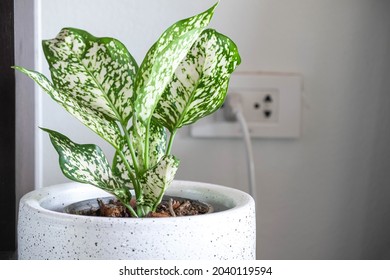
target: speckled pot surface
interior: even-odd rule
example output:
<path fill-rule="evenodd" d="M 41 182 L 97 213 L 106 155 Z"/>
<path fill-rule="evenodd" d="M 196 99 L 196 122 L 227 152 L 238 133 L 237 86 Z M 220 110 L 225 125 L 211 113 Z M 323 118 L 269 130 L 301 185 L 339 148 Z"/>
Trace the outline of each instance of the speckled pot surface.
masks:
<path fill-rule="evenodd" d="M 204 259 L 228 259 L 255 260 L 256 241 L 255 206 L 253 199 L 247 194 L 239 190 L 211 184 L 185 181 L 174 181 L 166 194 L 194 199 L 213 204 L 216 212 L 204 215 L 168 218 L 115 218 L 83 216 L 67 214 L 62 211 L 64 207 L 77 201 L 107 196 L 105 192 L 92 186 L 76 183 L 70 183 L 52 186 L 33 191 L 25 195 L 20 202 L 18 229 L 18 259 L 177 259 L 188 260 Z"/>

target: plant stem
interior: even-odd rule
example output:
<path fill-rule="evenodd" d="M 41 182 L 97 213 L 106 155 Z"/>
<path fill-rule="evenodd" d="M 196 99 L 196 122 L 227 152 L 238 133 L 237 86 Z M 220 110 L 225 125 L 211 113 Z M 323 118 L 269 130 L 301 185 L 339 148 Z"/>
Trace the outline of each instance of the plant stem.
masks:
<path fill-rule="evenodd" d="M 150 213 L 151 212 L 151 208 L 149 206 L 143 205 L 138 205 L 137 208 L 138 216 L 140 217 L 144 217 Z"/>
<path fill-rule="evenodd" d="M 137 218 L 139 217 L 131 205 L 122 202 L 125 206 L 130 212 L 132 216 Z"/>
<path fill-rule="evenodd" d="M 132 158 L 134 169 L 136 174 L 138 174 L 139 170 L 137 159 L 135 155 L 134 148 L 131 141 L 130 136 L 126 127 L 126 125 L 124 125 L 121 121 L 122 130 L 123 128 L 125 138 Z"/>
<path fill-rule="evenodd" d="M 169 155 L 171 152 L 171 150 L 174 138 L 176 134 L 177 130 L 175 130 L 170 134 L 170 138 L 168 143 L 167 152 L 166 150 L 166 155 Z"/>
<path fill-rule="evenodd" d="M 118 154 L 121 158 L 124 163 L 134 187 L 134 190 L 137 198 L 140 192 L 140 188 L 138 184 L 138 182 L 132 171 L 130 166 L 125 156 L 122 151 L 118 150 L 117 149 Z"/>
<path fill-rule="evenodd" d="M 149 121 L 147 123 L 145 134 L 145 140 L 144 138 L 145 143 L 144 150 L 144 169 L 146 172 L 149 168 L 149 147 L 150 143 L 149 139 L 150 129 L 150 118 Z"/>
<path fill-rule="evenodd" d="M 138 218 L 139 217 L 132 207 L 131 206 L 127 206 L 126 204 L 126 206 L 129 210 L 130 211 L 132 216 Z"/>

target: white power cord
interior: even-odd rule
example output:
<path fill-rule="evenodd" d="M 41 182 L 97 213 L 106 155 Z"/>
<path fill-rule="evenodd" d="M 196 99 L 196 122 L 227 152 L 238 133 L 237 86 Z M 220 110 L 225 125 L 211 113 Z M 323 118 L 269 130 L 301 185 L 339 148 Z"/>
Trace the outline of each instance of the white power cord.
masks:
<path fill-rule="evenodd" d="M 242 131 L 245 144 L 246 151 L 246 155 L 248 171 L 249 193 L 256 200 L 256 190 L 255 173 L 255 169 L 253 155 L 252 144 L 249 131 L 248 126 L 243 113 L 240 99 L 239 95 L 233 93 L 228 95 L 228 97 L 225 103 L 224 113 L 225 119 L 229 121 L 233 121 L 238 120 Z"/>

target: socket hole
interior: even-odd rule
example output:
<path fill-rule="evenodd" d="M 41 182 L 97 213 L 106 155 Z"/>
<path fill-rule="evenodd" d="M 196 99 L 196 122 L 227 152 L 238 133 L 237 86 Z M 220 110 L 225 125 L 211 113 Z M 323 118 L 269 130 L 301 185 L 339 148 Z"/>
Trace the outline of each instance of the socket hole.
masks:
<path fill-rule="evenodd" d="M 256 109 L 259 109 L 260 107 L 260 105 L 257 101 L 254 105 L 255 110 Z"/>
<path fill-rule="evenodd" d="M 264 102 L 271 103 L 273 100 L 271 95 L 267 94 L 264 98 Z"/>
<path fill-rule="evenodd" d="M 270 110 L 266 110 L 264 111 L 264 115 L 266 118 L 270 118 L 272 114 L 272 111 Z"/>

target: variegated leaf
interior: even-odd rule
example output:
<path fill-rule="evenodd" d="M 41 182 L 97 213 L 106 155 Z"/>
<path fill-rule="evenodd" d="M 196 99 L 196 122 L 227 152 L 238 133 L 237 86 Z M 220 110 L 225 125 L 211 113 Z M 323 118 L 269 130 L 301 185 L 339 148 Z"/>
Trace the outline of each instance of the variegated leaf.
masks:
<path fill-rule="evenodd" d="M 78 101 L 80 105 L 90 108 L 105 115 L 108 119 L 115 119 L 126 124 L 131 117 L 132 113 L 133 84 L 138 67 L 135 61 L 122 43 L 115 39 L 111 38 L 97 38 L 85 31 L 72 28 L 65 28 L 53 39 L 43 41 L 43 47 L 46 58 L 49 64 L 53 82 L 58 91 L 64 94 L 71 95 Z"/>
<path fill-rule="evenodd" d="M 98 146 L 91 144 L 84 144 L 84 145 L 75 143 L 65 136 L 55 131 L 47 129 L 42 129 L 49 134 L 52 143 L 59 155 L 60 166 L 63 173 L 67 178 L 78 182 L 91 184 L 117 196 L 122 202 L 129 203 L 131 198 L 130 192 L 128 188 L 119 185 L 116 179 L 112 174 L 111 169 L 103 152 Z"/>
<path fill-rule="evenodd" d="M 161 201 L 163 195 L 172 182 L 173 180 L 179 165 L 179 161 L 174 156 L 170 155 L 169 156 L 165 156 L 152 168 L 146 172 L 140 180 L 142 186 L 143 192 L 143 197 L 142 201 L 137 201 L 139 207 L 155 210 L 155 209 Z"/>
<path fill-rule="evenodd" d="M 129 188 L 133 189 L 134 187 L 129 174 L 129 171 L 126 166 L 124 162 L 120 156 L 118 151 L 116 151 L 116 152 L 113 159 L 112 170 L 113 174 L 115 175 L 117 179 L 119 184 L 122 186 L 126 186 Z M 120 150 L 123 154 L 125 156 L 126 160 L 130 167 L 133 174 L 135 174 L 134 166 L 131 154 L 127 145 L 123 145 L 121 149 Z"/>
<path fill-rule="evenodd" d="M 200 14 L 187 19 L 182 20 L 174 24 L 166 30 L 148 52 L 143 62 L 137 75 L 136 84 L 136 89 L 137 97 L 134 103 L 137 119 L 146 125 L 150 119 L 154 109 L 160 97 L 171 78 L 178 65 L 186 55 L 188 51 L 211 20 L 214 11 L 216 4 L 206 11 Z"/>
<path fill-rule="evenodd" d="M 154 166 L 161 158 L 165 154 L 166 144 L 166 133 L 165 128 L 158 124 L 152 121 L 149 127 L 148 136 L 145 128 L 141 123 L 137 121 L 131 129 L 132 137 L 132 141 L 136 152 L 140 170 L 139 169 L 140 174 L 144 173 L 147 167 L 145 164 L 146 160 L 148 162 L 148 166 Z M 145 149 L 145 142 L 148 142 L 148 152 L 146 156 Z"/>
<path fill-rule="evenodd" d="M 184 125 L 190 124 L 205 116 L 214 112 L 223 104 L 226 94 L 230 75 L 240 62 L 240 57 L 236 45 L 227 37 L 211 29 L 206 29 L 195 43 L 185 58 L 177 68 L 171 82 L 165 90 L 156 108 L 153 116 L 155 120 L 164 126 L 172 133 Z"/>
<path fill-rule="evenodd" d="M 148 140 L 149 142 L 149 162 L 150 166 L 156 165 L 161 159 L 165 153 L 166 147 L 166 133 L 165 128 L 153 122 L 152 121 L 150 128 Z M 133 127 L 130 130 L 131 137 L 135 151 L 139 168 L 138 173 L 142 175 L 144 171 L 145 172 L 143 164 L 144 162 L 143 157 L 144 159 L 144 139 L 146 139 L 145 131 L 140 128 L 136 130 L 138 132 L 142 134 L 135 133 Z M 113 169 L 113 173 L 120 179 L 121 184 L 131 186 L 131 182 L 129 174 L 127 169 L 123 161 L 117 152 L 114 158 Z M 136 173 L 130 151 L 128 148 L 128 145 L 123 145 L 122 152 L 125 156 L 127 161 L 130 165 L 132 169 L 133 173 Z"/>
<path fill-rule="evenodd" d="M 102 113 L 80 105 L 71 95 L 60 94 L 54 87 L 52 83 L 42 74 L 35 71 L 28 70 L 22 67 L 15 66 L 14 68 L 27 75 L 33 80 L 54 100 L 80 121 L 116 148 L 120 146 L 121 138 L 121 133 L 114 121 L 106 119 Z"/>

